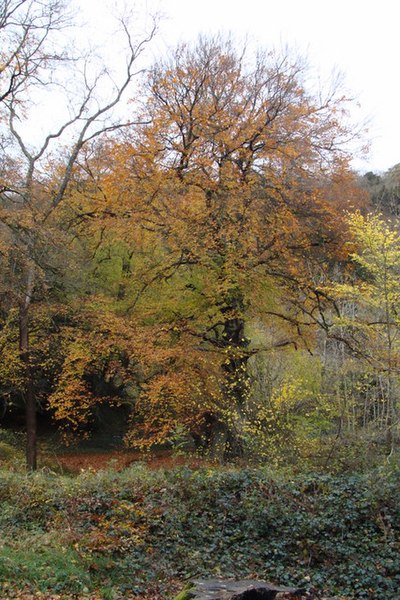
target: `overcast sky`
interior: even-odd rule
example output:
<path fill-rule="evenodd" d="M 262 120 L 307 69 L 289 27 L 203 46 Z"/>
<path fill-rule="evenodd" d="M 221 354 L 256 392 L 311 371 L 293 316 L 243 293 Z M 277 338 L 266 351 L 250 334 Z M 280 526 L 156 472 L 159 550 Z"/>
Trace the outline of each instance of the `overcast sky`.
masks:
<path fill-rule="evenodd" d="M 197 38 L 200 33 L 230 32 L 240 39 L 247 35 L 254 42 L 266 48 L 289 45 L 307 56 L 310 64 L 320 71 L 323 78 L 327 78 L 334 69 L 341 71 L 345 77 L 345 86 L 361 106 L 355 113 L 358 120 L 369 120 L 370 155 L 367 161 L 354 160 L 356 169 L 382 171 L 400 162 L 400 121 L 399 116 L 400 94 L 399 60 L 400 54 L 399 13 L 396 0 L 290 0 L 140 0 L 150 14 L 156 12 L 163 13 L 157 38 L 153 46 L 153 53 L 164 52 L 166 46 Z M 76 0 L 79 5 L 101 21 L 105 5 L 112 6 L 118 0 Z M 132 0 L 125 0 L 125 4 L 132 6 L 136 4 Z M 107 26 L 107 16 L 102 23 Z"/>

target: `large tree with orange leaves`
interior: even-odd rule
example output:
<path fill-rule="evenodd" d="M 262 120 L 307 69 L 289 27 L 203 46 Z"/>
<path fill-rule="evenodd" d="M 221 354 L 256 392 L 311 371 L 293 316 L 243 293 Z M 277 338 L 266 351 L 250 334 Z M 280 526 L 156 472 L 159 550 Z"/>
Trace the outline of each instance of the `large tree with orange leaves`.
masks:
<path fill-rule="evenodd" d="M 244 414 L 250 388 L 248 362 L 251 355 L 266 348 L 252 346 L 245 323 L 254 316 L 279 320 L 286 325 L 272 345 L 280 347 L 296 344 L 318 325 L 323 325 L 325 299 L 315 284 L 315 275 L 329 268 L 330 261 L 341 254 L 343 231 L 341 209 L 359 201 L 344 148 L 352 133 L 344 124 L 346 101 L 333 90 L 324 96 L 306 91 L 305 69 L 300 60 L 261 52 L 249 59 L 246 52 L 239 53 L 229 41 L 201 39 L 195 47 L 181 45 L 169 58 L 156 64 L 149 72 L 144 91 L 146 100 L 141 120 L 147 122 L 114 147 L 102 188 L 118 199 L 119 211 L 132 230 L 145 232 L 148 259 L 143 272 L 136 264 L 137 286 L 126 301 L 127 310 L 143 309 L 150 289 L 155 289 L 165 332 L 168 327 L 175 341 L 185 339 L 186 359 L 192 353 L 192 373 L 207 354 L 210 358 L 210 377 L 220 372 L 212 410 L 204 401 L 201 420 L 211 422 L 217 445 L 240 452 Z M 145 410 L 149 416 L 167 388 L 165 370 L 147 395 L 150 400 Z"/>

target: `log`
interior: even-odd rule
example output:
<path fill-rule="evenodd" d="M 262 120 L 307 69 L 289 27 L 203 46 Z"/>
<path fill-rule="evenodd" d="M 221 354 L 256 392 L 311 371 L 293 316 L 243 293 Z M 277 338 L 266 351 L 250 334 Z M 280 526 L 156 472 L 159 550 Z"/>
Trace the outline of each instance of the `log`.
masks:
<path fill-rule="evenodd" d="M 187 589 L 177 596 L 174 600 L 256 600 L 301 599 L 306 594 L 306 590 L 301 588 L 279 587 L 264 581 L 252 580 L 245 580 L 239 581 L 215 579 L 213 580 L 194 580 L 187 588 Z"/>

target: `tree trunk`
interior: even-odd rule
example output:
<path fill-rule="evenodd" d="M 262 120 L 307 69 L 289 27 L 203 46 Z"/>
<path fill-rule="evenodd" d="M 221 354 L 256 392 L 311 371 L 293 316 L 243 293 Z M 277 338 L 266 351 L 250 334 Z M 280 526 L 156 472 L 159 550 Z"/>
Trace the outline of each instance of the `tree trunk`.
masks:
<path fill-rule="evenodd" d="M 238 458 L 243 456 L 244 450 L 243 428 L 245 420 L 245 410 L 249 394 L 248 353 L 247 348 L 250 342 L 245 336 L 245 320 L 240 316 L 225 319 L 222 337 L 222 346 L 226 348 L 226 358 L 223 365 L 224 377 L 223 392 L 229 412 L 227 422 L 227 433 L 225 447 L 225 457 L 233 457 Z M 236 303 L 227 310 L 228 315 L 243 310 L 243 300 L 241 294 L 237 291 Z"/>
<path fill-rule="evenodd" d="M 212 460 L 216 461 L 221 464 L 225 463 L 226 458 L 226 454 L 229 432 L 228 426 L 223 422 L 215 418 L 211 428 L 208 451 L 209 455 Z"/>
<path fill-rule="evenodd" d="M 36 402 L 33 385 L 33 377 L 30 356 L 29 331 L 29 313 L 34 285 L 34 270 L 32 266 L 28 272 L 25 297 L 20 303 L 19 312 L 19 343 L 20 355 L 25 368 L 25 386 L 24 395 L 26 411 L 26 432 L 27 436 L 26 449 L 26 463 L 28 471 L 34 471 L 37 467 L 37 425 Z"/>

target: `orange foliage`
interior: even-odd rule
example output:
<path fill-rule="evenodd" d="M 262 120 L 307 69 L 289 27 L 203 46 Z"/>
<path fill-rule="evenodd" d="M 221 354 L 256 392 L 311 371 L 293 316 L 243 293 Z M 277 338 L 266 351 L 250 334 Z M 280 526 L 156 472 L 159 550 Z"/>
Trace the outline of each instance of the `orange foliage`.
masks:
<path fill-rule="evenodd" d="M 315 279 L 325 278 L 334 260 L 345 257 L 342 209 L 360 205 L 362 197 L 349 170 L 343 144 L 350 132 L 340 122 L 347 100 L 335 93 L 313 96 L 304 88 L 304 66 L 288 57 L 258 54 L 252 65 L 227 42 L 202 39 L 196 47 L 180 46 L 169 60 L 160 62 L 150 72 L 142 92 L 147 100 L 141 116 L 145 124 L 130 130 L 117 142 L 108 142 L 76 170 L 76 187 L 72 191 L 72 210 L 82 216 L 86 235 L 91 228 L 99 245 L 111 247 L 118 243 L 129 249 L 124 286 L 119 288 L 117 302 L 126 329 L 135 327 L 127 337 L 133 345 L 126 350 L 138 358 L 142 372 L 142 393 L 135 410 L 130 440 L 143 445 L 167 441 L 179 424 L 196 434 L 200 432 L 210 414 L 222 421 L 231 405 L 235 424 L 249 394 L 246 366 L 251 354 L 260 350 L 247 337 L 246 322 L 255 316 L 284 322 L 283 336 L 276 340 L 276 347 L 297 344 L 306 331 L 320 325 L 324 300 L 318 292 Z"/>

